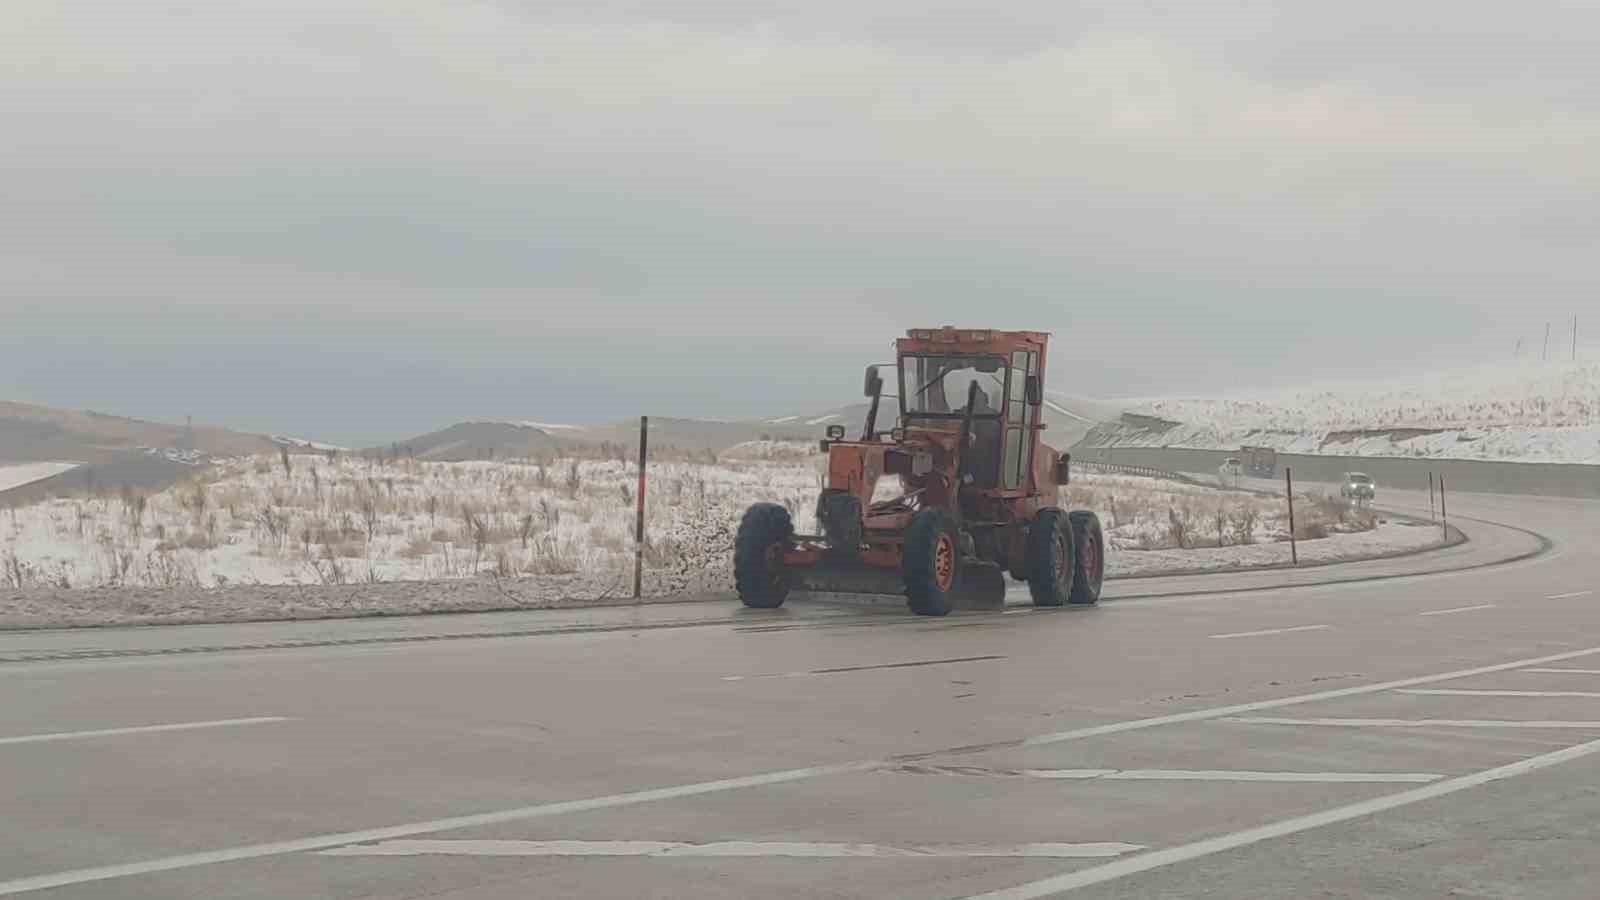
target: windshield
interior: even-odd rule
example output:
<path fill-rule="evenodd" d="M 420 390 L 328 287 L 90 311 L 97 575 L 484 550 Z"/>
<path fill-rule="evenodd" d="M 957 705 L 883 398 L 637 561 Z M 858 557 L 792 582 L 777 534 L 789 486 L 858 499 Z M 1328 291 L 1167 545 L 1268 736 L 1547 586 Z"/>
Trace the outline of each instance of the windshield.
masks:
<path fill-rule="evenodd" d="M 910 415 L 964 415 L 970 385 L 976 383 L 979 389 L 974 416 L 998 416 L 1003 408 L 1006 368 L 1002 357 L 983 355 L 907 355 L 901 361 L 903 410 Z"/>
<path fill-rule="evenodd" d="M 1370 483 L 1372 479 L 1368 476 L 1363 474 L 1353 474 L 1349 476 L 1349 482 L 1363 484 Z"/>

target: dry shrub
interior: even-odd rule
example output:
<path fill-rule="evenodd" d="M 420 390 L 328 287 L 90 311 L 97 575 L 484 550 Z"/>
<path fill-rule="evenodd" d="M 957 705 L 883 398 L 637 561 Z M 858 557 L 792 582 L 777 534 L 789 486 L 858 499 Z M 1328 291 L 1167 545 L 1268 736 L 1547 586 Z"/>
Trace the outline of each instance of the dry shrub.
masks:
<path fill-rule="evenodd" d="M 553 575 L 572 574 L 578 572 L 580 561 L 575 548 L 568 543 L 560 541 L 553 535 L 541 535 L 531 542 L 527 571 L 534 574 Z"/>
<path fill-rule="evenodd" d="M 425 537 L 417 536 L 408 541 L 398 552 L 399 557 L 406 559 L 418 559 L 426 557 L 435 552 L 434 542 Z"/>
<path fill-rule="evenodd" d="M 1241 545 L 1250 545 L 1256 542 L 1256 529 L 1259 522 L 1259 512 L 1254 504 L 1247 502 L 1234 511 L 1231 518 L 1234 542 Z"/>
<path fill-rule="evenodd" d="M 1298 521 L 1295 528 L 1295 536 L 1297 540 L 1314 540 L 1329 537 L 1329 530 L 1326 523 L 1319 521 Z"/>
<path fill-rule="evenodd" d="M 330 552 L 340 558 L 349 559 L 357 559 L 364 558 L 367 554 L 367 545 L 358 537 L 347 539 L 334 545 L 324 545 Z"/>
<path fill-rule="evenodd" d="M 626 548 L 626 542 L 622 536 L 600 524 L 593 524 L 588 531 L 590 545 L 615 553 L 622 553 Z"/>
<path fill-rule="evenodd" d="M 216 542 L 208 533 L 197 531 L 189 534 L 180 542 L 180 546 L 186 549 L 203 551 L 212 549 L 216 546 Z"/>

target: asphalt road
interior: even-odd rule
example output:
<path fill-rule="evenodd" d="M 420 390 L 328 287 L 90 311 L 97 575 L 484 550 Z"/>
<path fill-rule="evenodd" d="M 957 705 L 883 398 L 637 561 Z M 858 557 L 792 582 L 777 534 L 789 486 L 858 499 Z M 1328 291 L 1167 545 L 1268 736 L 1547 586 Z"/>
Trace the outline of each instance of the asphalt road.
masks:
<path fill-rule="evenodd" d="M 1462 494 L 1450 508 L 1471 542 L 1436 554 L 1313 570 L 1121 582 L 1098 609 L 974 613 L 923 621 L 896 611 L 810 605 L 763 613 L 710 604 L 399 620 L 185 627 L 0 635 L 0 894 L 49 898 L 1000 897 L 1590 897 L 1600 870 L 1600 559 L 1594 546 L 1600 503 Z"/>

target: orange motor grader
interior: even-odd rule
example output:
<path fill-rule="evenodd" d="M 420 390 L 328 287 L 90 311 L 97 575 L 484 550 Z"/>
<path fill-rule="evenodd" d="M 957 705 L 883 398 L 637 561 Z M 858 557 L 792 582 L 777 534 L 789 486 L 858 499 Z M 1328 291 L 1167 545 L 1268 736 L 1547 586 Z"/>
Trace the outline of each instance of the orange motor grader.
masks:
<path fill-rule="evenodd" d="M 899 417 L 893 427 L 880 431 L 878 420 L 885 379 L 877 365 L 866 369 L 865 394 L 871 402 L 858 440 L 846 440 L 844 426 L 830 425 L 822 445 L 827 457 L 825 484 L 815 506 L 819 535 L 797 534 L 789 511 L 781 505 L 757 502 L 744 514 L 737 533 L 733 566 L 742 604 L 760 609 L 780 606 L 791 591 L 903 594 L 915 614 L 943 616 L 957 605 L 994 608 L 1004 604 L 1005 573 L 1028 583 L 1035 606 L 1097 603 L 1101 590 L 1105 558 L 1103 533 L 1095 513 L 1059 509 L 1058 488 L 1069 480 L 1069 459 L 1040 441 L 1048 334 L 1040 332 L 945 328 L 911 330 L 896 342 Z M 898 494 L 880 496 L 888 478 L 898 478 Z"/>

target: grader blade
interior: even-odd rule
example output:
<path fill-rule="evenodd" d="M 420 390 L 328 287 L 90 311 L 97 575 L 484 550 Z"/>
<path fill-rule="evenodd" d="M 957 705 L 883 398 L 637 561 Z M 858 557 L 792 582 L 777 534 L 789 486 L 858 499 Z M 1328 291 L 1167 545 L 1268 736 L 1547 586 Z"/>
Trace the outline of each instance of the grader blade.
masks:
<path fill-rule="evenodd" d="M 880 605 L 905 601 L 906 591 L 902 577 L 898 571 L 857 563 L 830 561 L 790 569 L 790 586 L 798 595 L 825 602 L 856 602 Z M 968 559 L 956 584 L 952 607 L 959 610 L 997 610 L 1005 605 L 1006 585 L 1004 576 L 999 567 Z"/>

